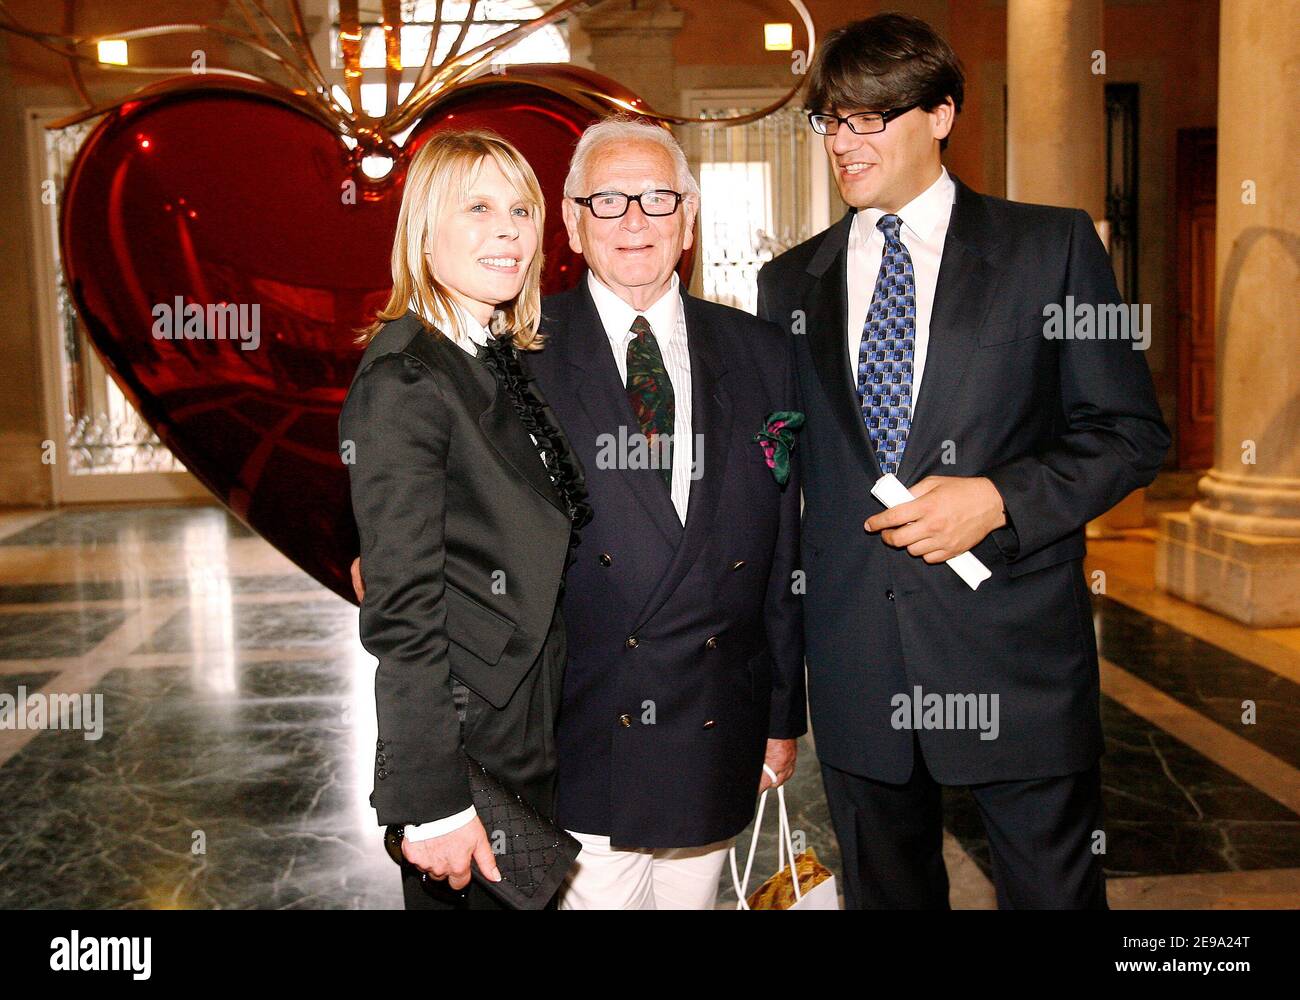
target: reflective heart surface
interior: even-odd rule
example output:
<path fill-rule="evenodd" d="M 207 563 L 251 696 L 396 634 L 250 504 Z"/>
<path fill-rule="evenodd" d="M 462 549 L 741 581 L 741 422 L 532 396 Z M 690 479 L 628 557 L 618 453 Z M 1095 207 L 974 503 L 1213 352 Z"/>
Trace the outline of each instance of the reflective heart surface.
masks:
<path fill-rule="evenodd" d="M 61 251 L 67 283 L 91 340 L 113 376 L 166 445 L 238 517 L 325 586 L 352 601 L 348 567 L 358 548 L 346 474 L 338 453 L 337 418 L 362 350 L 354 340 L 391 289 L 389 260 L 407 162 L 428 136 L 443 128 L 486 127 L 514 143 L 534 167 L 547 200 L 544 293 L 567 289 L 586 271 L 582 260 L 569 250 L 558 208 L 568 160 L 583 128 L 609 109 L 588 95 L 578 99 L 549 84 L 579 72 L 570 67 L 512 67 L 509 78 L 452 92 L 415 126 L 385 178 L 372 182 L 359 169 L 364 149 L 349 150 L 328 128 L 296 107 L 233 81 L 131 101 L 104 118 L 84 144 L 66 183 L 61 219 Z M 225 303 L 258 318 L 257 335 L 238 339 L 160 339 L 154 335 L 155 306 L 182 307 Z M 593 76 L 595 93 L 617 92 L 613 84 Z"/>

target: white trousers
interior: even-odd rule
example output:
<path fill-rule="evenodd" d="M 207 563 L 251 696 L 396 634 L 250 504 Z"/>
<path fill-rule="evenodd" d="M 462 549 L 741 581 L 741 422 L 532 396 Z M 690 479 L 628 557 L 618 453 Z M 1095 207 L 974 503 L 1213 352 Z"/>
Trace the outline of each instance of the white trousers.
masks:
<path fill-rule="evenodd" d="M 697 910 L 714 908 L 721 874 L 732 839 L 692 848 L 645 849 L 612 847 L 609 837 L 569 831 L 583 846 L 559 894 L 559 909 L 589 910 L 594 909 L 660 909 Z"/>

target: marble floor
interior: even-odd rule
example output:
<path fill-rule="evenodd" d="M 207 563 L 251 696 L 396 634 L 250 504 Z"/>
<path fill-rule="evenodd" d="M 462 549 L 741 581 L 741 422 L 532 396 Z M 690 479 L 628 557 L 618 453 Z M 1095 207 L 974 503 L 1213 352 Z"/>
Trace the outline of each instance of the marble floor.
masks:
<path fill-rule="evenodd" d="M 75 728 L 0 728 L 0 908 L 398 908 L 402 903 L 395 870 L 382 850 L 368 797 L 374 740 L 373 661 L 358 644 L 356 609 L 323 589 L 224 511 L 210 506 L 134 507 L 0 512 L 0 693 L 54 705 L 59 694 L 83 712 Z M 1087 570 L 1105 585 L 1093 602 L 1100 649 L 1107 752 L 1103 759 L 1110 903 L 1115 908 L 1296 908 L 1300 902 L 1300 629 L 1250 630 L 1163 594 L 1152 585 L 1153 532 L 1138 529 L 1091 545 Z M 992 908 L 987 846 L 969 793 L 957 788 L 946 798 L 946 851 L 955 908 Z M 794 827 L 834 871 L 839 862 L 809 738 L 804 738 L 801 769 L 788 788 Z M 754 871 L 775 868 L 774 823 Z M 719 905 L 735 902 L 726 873 Z M 1242 722 L 1244 700 L 1256 706 L 1253 724 Z"/>

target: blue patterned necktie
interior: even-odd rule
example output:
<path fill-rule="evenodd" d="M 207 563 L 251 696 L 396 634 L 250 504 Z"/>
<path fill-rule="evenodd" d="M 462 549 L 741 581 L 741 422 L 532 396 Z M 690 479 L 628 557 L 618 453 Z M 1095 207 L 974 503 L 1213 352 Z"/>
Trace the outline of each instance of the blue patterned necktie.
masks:
<path fill-rule="evenodd" d="M 876 225 L 884 237 L 884 252 L 860 343 L 857 384 L 862 416 L 874 446 L 882 474 L 896 473 L 902 458 L 910 425 L 916 313 L 914 272 L 910 255 L 900 239 L 901 219 L 896 215 L 883 215 Z"/>

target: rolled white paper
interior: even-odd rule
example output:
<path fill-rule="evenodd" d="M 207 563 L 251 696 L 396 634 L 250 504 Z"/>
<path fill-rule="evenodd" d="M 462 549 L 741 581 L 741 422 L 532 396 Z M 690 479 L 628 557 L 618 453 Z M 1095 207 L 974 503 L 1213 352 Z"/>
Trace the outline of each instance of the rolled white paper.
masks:
<path fill-rule="evenodd" d="M 968 551 L 945 561 L 972 590 L 978 589 L 979 584 L 991 576 L 991 572 L 978 558 Z M 889 509 L 916 499 L 893 473 L 882 476 L 871 489 L 871 494 Z"/>

